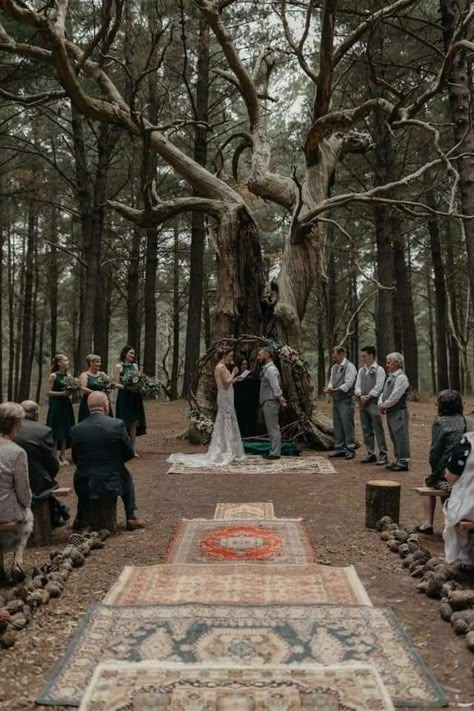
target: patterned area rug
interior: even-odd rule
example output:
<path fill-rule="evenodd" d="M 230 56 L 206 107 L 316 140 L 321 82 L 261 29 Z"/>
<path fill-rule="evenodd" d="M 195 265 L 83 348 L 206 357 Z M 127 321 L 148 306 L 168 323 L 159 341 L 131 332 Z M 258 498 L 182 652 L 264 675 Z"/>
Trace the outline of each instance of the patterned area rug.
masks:
<path fill-rule="evenodd" d="M 168 470 L 167 474 L 206 474 L 210 473 L 219 474 L 259 474 L 263 473 L 270 474 L 284 474 L 292 472 L 302 472 L 318 474 L 333 474 L 337 473 L 333 465 L 326 458 L 314 456 L 290 457 L 284 457 L 279 460 L 267 460 L 258 456 L 249 456 L 245 464 L 232 464 L 224 467 L 200 468 L 185 467 L 181 464 L 173 464 Z"/>
<path fill-rule="evenodd" d="M 253 562 L 263 562 L 283 564 L 301 564 L 315 562 L 315 554 L 310 544 L 303 524 L 300 520 L 280 519 L 270 520 L 262 522 L 257 520 L 245 520 L 230 522 L 197 519 L 180 521 L 176 533 L 170 544 L 166 559 L 166 563 L 234 563 L 238 561 Z"/>
<path fill-rule="evenodd" d="M 81 703 L 80 711 L 189 711 L 193 709 L 204 711 L 242 710 L 279 711 L 394 711 L 391 699 L 376 669 L 369 665 L 353 665 L 318 668 L 303 666 L 295 668 L 281 666 L 236 669 L 181 665 L 166 665 L 150 662 L 131 664 L 112 663 L 99 665 Z"/>
<path fill-rule="evenodd" d="M 256 502 L 252 503 L 217 503 L 214 515 L 214 520 L 225 520 L 258 519 L 275 519 L 273 503 L 269 502 Z"/>
<path fill-rule="evenodd" d="M 372 605 L 354 567 L 334 568 L 314 564 L 300 565 L 258 565 L 251 563 L 237 563 L 233 565 L 222 565 L 218 563 L 207 565 L 160 565 L 144 567 L 126 567 L 106 597 L 103 603 L 117 606 L 171 604 L 179 603 L 232 604 L 339 604 Z"/>
<path fill-rule="evenodd" d="M 101 605 L 90 608 L 68 649 L 37 702 L 48 705 L 79 705 L 96 665 L 101 662 L 117 660 L 132 662 L 152 660 L 185 663 L 224 664 L 231 667 L 267 664 L 284 664 L 315 663 L 325 666 L 355 662 L 375 664 L 396 706 L 434 707 L 446 704 L 445 695 L 423 663 L 391 610 L 370 607 L 325 605 L 265 606 L 227 606 L 184 604 L 146 607 L 112 607 Z"/>

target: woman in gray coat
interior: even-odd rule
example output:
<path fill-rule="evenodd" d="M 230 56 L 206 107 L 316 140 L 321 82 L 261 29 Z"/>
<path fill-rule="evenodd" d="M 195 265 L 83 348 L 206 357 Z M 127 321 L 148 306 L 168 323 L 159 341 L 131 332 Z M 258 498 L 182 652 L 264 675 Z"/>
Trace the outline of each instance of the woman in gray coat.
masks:
<path fill-rule="evenodd" d="M 23 574 L 23 551 L 33 528 L 33 515 L 31 509 L 31 502 L 32 496 L 29 483 L 28 472 L 27 456 L 24 450 L 12 441 L 19 431 L 25 413 L 19 404 L 10 402 L 0 404 L 0 523 L 17 523 L 16 530 L 0 532 L 0 551 L 3 553 L 14 552 L 12 572 L 17 575 Z"/>

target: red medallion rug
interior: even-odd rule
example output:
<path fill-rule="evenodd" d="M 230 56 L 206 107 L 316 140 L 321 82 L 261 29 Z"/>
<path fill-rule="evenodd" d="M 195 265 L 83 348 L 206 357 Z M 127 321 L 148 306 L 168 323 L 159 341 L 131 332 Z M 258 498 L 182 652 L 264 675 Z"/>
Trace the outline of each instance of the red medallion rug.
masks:
<path fill-rule="evenodd" d="M 234 563 L 239 561 L 248 562 L 290 564 L 300 564 L 316 562 L 315 554 L 309 542 L 306 531 L 301 521 L 288 519 L 279 519 L 264 521 L 253 520 L 231 521 L 199 520 L 183 520 L 178 525 L 176 533 L 170 544 L 166 559 L 166 563 Z"/>
<path fill-rule="evenodd" d="M 327 604 L 372 605 L 370 600 L 356 572 L 353 567 L 335 568 L 315 564 L 295 565 L 258 565 L 240 562 L 233 565 L 210 564 L 158 565 L 143 567 L 125 567 L 116 583 L 105 597 L 104 604 L 116 606 L 142 606 L 162 604 L 173 604 L 181 602 L 211 604 L 248 604 L 255 605 L 278 604 Z"/>
<path fill-rule="evenodd" d="M 394 708 L 388 692 L 375 666 L 358 664 L 336 665 L 324 668 L 311 666 L 288 667 L 276 665 L 258 669 L 250 668 L 207 667 L 200 665 L 161 664 L 154 662 L 132 663 L 104 663 L 97 667 L 80 707 L 80 711 L 195 711 L 253 710 L 260 711 L 392 711 Z"/>

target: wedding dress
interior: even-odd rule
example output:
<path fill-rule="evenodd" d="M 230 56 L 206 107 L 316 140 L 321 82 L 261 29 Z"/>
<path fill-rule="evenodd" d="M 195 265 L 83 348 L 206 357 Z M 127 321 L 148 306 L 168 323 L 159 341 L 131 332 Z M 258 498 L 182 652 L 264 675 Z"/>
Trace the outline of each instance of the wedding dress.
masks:
<path fill-rule="evenodd" d="M 209 447 L 207 453 L 199 454 L 174 453 L 166 460 L 171 463 L 181 464 L 187 467 L 193 468 L 222 467 L 234 462 L 242 462 L 246 459 L 234 406 L 234 392 L 232 383 L 226 388 L 218 379 L 217 384 L 218 393 L 217 398 L 217 414 Z"/>

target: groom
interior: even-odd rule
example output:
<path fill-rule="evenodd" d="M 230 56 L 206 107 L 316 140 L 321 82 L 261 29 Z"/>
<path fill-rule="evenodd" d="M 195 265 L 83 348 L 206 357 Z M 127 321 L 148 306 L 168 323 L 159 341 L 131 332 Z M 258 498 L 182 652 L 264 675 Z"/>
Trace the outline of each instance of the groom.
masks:
<path fill-rule="evenodd" d="M 284 397 L 280 384 L 280 375 L 278 370 L 273 361 L 273 354 L 271 348 L 266 347 L 259 349 L 257 357 L 259 361 L 263 366 L 263 370 L 261 375 L 260 392 L 260 403 L 262 407 L 265 423 L 270 440 L 271 446 L 269 453 L 262 456 L 267 459 L 279 459 L 281 455 L 281 435 L 279 421 L 279 413 L 280 407 L 286 407 L 287 403 Z"/>

